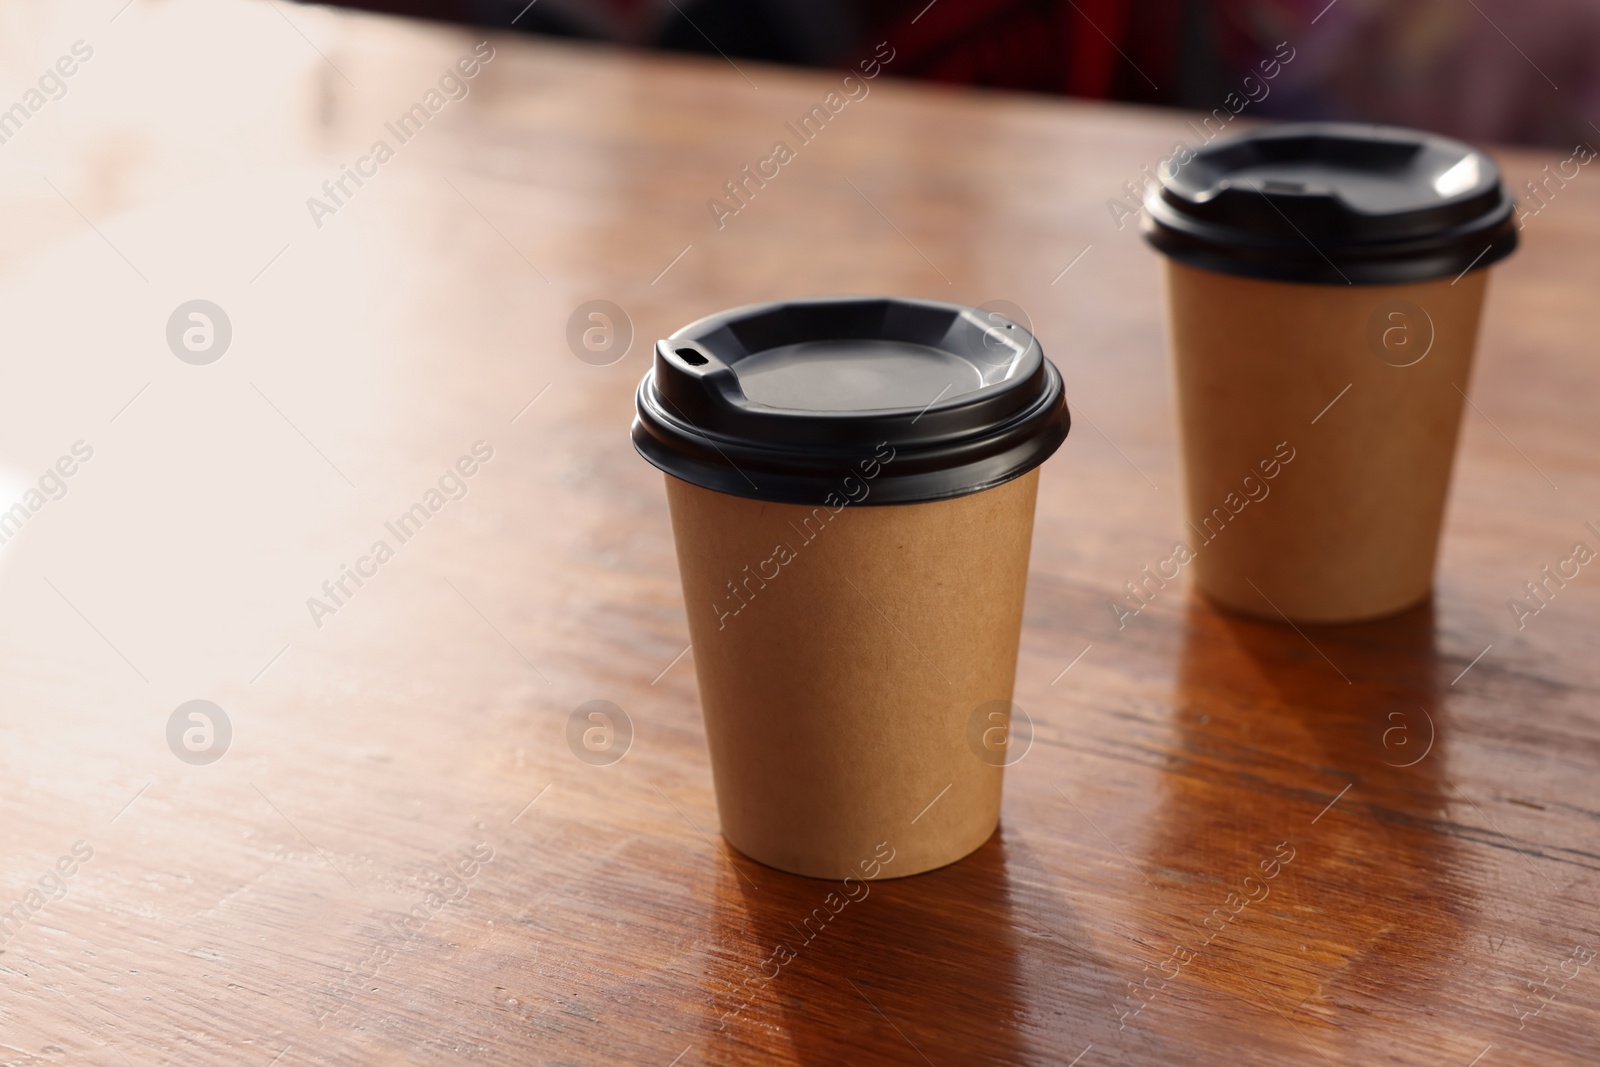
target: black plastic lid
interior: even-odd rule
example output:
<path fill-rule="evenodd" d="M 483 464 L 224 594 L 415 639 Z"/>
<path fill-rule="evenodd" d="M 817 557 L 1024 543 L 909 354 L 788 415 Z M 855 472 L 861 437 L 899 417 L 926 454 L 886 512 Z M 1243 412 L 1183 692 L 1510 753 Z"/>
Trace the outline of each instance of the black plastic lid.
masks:
<path fill-rule="evenodd" d="M 1512 199 L 1502 185 L 1498 169 L 1488 156 L 1464 143 L 1423 132 L 1372 125 L 1306 123 L 1271 126 L 1202 148 L 1161 168 L 1161 187 L 1146 194 L 1145 235 L 1152 245 L 1176 260 L 1201 269 L 1273 280 L 1330 284 L 1393 284 L 1449 277 L 1496 262 L 1513 252 L 1517 242 Z"/>
<path fill-rule="evenodd" d="M 837 297 L 752 305 L 699 320 L 656 344 L 653 367 L 638 386 L 632 440 L 644 458 L 670 475 L 714 491 L 775 502 L 902 504 L 966 495 L 1014 479 L 1039 465 L 1061 445 L 1070 428 L 1061 377 L 1028 330 L 998 315 L 949 303 L 886 297 Z"/>

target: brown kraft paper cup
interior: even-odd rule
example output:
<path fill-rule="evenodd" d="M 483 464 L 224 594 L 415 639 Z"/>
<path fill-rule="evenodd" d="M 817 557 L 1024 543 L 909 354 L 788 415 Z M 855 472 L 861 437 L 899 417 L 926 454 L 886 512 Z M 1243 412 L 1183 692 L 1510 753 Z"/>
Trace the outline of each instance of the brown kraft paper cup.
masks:
<path fill-rule="evenodd" d="M 1415 605 L 1428 598 L 1462 408 L 1470 372 L 1487 271 L 1471 271 L 1454 284 L 1447 279 L 1397 286 L 1323 286 L 1265 281 L 1210 272 L 1167 261 L 1166 286 L 1185 482 L 1186 540 L 1196 554 L 1191 568 L 1198 587 L 1213 601 L 1242 613 L 1309 622 L 1341 622 L 1383 616 Z M 1367 343 L 1374 322 L 1398 346 L 1391 358 L 1401 360 L 1432 343 L 1425 356 L 1407 367 L 1384 361 Z"/>
<path fill-rule="evenodd" d="M 1006 324 L 1007 359 L 991 360 L 982 345 L 986 321 L 971 309 L 925 301 L 844 298 L 742 308 L 687 327 L 658 347 L 656 368 L 641 386 L 634 441 L 646 458 L 663 467 L 723 835 L 740 852 L 774 868 L 818 878 L 902 877 L 949 864 L 980 846 L 997 827 L 1006 754 L 971 740 L 989 728 L 1008 729 L 1038 481 L 1037 466 L 1067 433 L 1059 378 L 1025 330 Z M 790 433 L 773 408 L 820 420 L 776 458 L 758 441 Z M 716 409 L 735 386 L 734 407 L 761 398 L 738 438 L 735 415 Z M 966 373 L 974 386 L 929 405 L 945 378 Z M 718 433 L 715 449 L 686 464 L 696 433 Z M 716 396 L 697 410 L 696 375 Z M 819 462 L 812 432 L 833 434 Z M 782 389 L 758 377 L 762 368 L 784 380 Z M 790 358 L 784 341 L 809 345 Z M 968 445 L 952 445 L 965 425 Z M 998 425 L 1011 441 L 994 442 Z"/>
<path fill-rule="evenodd" d="M 667 476 L 668 495 L 723 832 L 734 848 L 773 867 L 816 877 L 862 876 L 858 865 L 886 841 L 895 857 L 883 873 L 898 877 L 942 866 L 971 852 L 990 836 L 998 823 L 1003 767 L 974 758 L 965 733 L 972 710 L 991 703 L 1010 710 L 1037 487 L 1036 470 L 998 487 L 951 500 L 891 507 L 852 504 L 841 509 L 775 504 L 716 493 Z"/>
<path fill-rule="evenodd" d="M 1490 263 L 1507 256 L 1517 243 L 1511 207 L 1492 162 L 1466 145 L 1425 134 L 1379 127 L 1302 124 L 1266 128 L 1198 151 L 1163 171 L 1161 189 L 1147 197 L 1147 238 L 1167 256 L 1164 274 L 1185 486 L 1184 554 L 1202 593 L 1227 609 L 1306 624 L 1349 622 L 1397 613 L 1428 599 Z"/>

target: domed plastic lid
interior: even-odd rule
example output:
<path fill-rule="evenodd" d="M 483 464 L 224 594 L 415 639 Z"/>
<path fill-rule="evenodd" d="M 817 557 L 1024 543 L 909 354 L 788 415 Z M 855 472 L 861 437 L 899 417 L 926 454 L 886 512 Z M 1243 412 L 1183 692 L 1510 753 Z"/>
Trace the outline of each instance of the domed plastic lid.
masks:
<path fill-rule="evenodd" d="M 899 504 L 936 500 L 972 493 L 1018 477 L 1042 463 L 1064 441 L 1070 425 L 1060 376 L 1028 330 L 999 316 L 954 304 L 887 297 L 839 297 L 746 306 L 697 321 L 656 344 L 653 367 L 638 387 L 632 437 L 637 450 L 652 464 L 678 478 L 715 491 L 774 502 Z"/>
<path fill-rule="evenodd" d="M 1464 143 L 1422 132 L 1383 126 L 1307 123 L 1268 127 L 1208 146 L 1162 168 L 1160 188 L 1147 193 L 1145 235 L 1153 246 L 1182 263 L 1213 271 L 1275 280 L 1332 284 L 1390 284 L 1450 277 L 1487 266 L 1512 253 L 1517 241 L 1512 201 L 1491 158 Z"/>

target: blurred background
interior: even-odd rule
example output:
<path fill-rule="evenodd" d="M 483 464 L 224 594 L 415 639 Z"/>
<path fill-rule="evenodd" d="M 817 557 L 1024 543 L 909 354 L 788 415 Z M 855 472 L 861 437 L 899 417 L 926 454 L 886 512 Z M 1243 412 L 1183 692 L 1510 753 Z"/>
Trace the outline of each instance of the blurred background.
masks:
<path fill-rule="evenodd" d="M 892 76 L 1210 111 L 1249 98 L 1249 114 L 1265 117 L 1387 122 L 1430 129 L 1467 139 L 1568 148 L 1600 138 L 1600 0 L 1091 0 L 659 0 L 348 0 L 344 6 L 647 48 L 656 48 L 815 66 L 852 66 L 884 39 L 893 43 Z M 1290 58 L 1269 82 L 1260 76 L 1273 59 Z"/>

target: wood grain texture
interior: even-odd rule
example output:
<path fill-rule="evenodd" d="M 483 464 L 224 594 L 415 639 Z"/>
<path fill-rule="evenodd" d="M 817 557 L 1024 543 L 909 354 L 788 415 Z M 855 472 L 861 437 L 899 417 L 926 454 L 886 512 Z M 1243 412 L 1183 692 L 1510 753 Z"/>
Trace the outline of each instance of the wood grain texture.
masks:
<path fill-rule="evenodd" d="M 1180 115 L 874 81 L 719 229 L 706 204 L 839 82 L 836 76 L 492 38 L 493 59 L 318 226 L 307 206 L 481 40 L 454 30 L 274 3 L 174 3 L 7 9 L 7 84 L 25 86 L 79 38 L 95 55 L 0 153 L 5 388 L 0 397 L 5 506 L 42 482 L 41 503 L 0 551 L 0 1062 L 11 1064 L 1055 1064 L 1585 1064 L 1600 1044 L 1597 888 L 1600 572 L 1585 564 L 1518 617 L 1506 602 L 1600 536 L 1596 422 L 1600 180 L 1584 169 L 1541 208 L 1490 288 L 1432 603 L 1386 622 L 1302 630 L 1223 615 L 1172 582 L 1120 627 L 1109 604 L 1179 536 L 1182 512 L 1156 258 L 1106 205 L 1190 132 Z M 1065 376 L 1075 431 L 1042 475 L 1015 699 L 1035 720 L 1034 748 L 1008 772 L 1000 832 L 962 864 L 875 884 L 804 943 L 796 930 L 831 888 L 734 857 L 720 840 L 661 476 L 632 453 L 626 429 L 651 340 L 699 316 L 743 302 L 831 292 L 883 292 L 1018 305 Z M 175 308 L 199 297 L 225 309 L 233 336 L 222 358 L 200 367 L 175 358 L 164 333 Z M 634 726 L 625 758 L 595 767 L 568 748 L 569 716 L 590 699 L 616 702 Z M 633 345 L 607 367 L 580 361 L 567 346 L 568 318 L 593 298 L 625 308 Z M 194 698 L 225 709 L 233 739 L 216 763 L 190 764 L 168 747 L 168 718 Z M 94 452 L 57 486 L 44 473 L 79 440 Z M 1514 184 L 1556 159 L 1504 153 Z M 403 539 L 388 527 L 419 503 L 426 514 Z"/>

